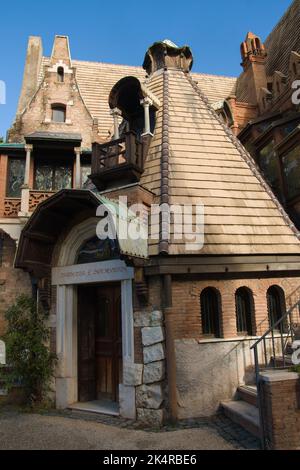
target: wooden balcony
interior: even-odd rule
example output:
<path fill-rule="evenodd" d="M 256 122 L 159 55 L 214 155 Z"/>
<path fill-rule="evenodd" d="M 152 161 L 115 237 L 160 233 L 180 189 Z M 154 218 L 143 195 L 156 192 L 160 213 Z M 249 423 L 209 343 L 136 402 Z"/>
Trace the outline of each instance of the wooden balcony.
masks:
<path fill-rule="evenodd" d="M 139 181 L 144 169 L 144 158 L 149 145 L 149 139 L 147 135 L 141 142 L 137 137 L 135 133 L 131 131 L 126 133 L 124 137 L 104 144 L 94 143 L 92 153 L 92 173 L 90 177 L 96 187 L 100 190 L 106 189 L 132 183 Z"/>

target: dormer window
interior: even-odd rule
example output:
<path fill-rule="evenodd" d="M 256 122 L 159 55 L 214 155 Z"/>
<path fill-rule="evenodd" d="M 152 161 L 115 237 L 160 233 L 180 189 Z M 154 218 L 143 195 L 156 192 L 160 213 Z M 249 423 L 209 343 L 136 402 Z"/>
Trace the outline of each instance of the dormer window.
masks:
<path fill-rule="evenodd" d="M 57 80 L 59 83 L 63 83 L 64 81 L 64 68 L 62 67 L 58 67 L 57 72 Z"/>
<path fill-rule="evenodd" d="M 52 105 L 52 121 L 55 122 L 60 123 L 64 123 L 66 120 L 66 106 L 61 104 L 54 104 L 56 105 Z"/>

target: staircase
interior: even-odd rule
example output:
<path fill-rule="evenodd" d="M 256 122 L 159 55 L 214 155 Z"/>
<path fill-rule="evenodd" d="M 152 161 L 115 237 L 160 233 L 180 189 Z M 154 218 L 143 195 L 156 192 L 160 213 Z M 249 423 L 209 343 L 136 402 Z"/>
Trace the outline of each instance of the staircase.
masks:
<path fill-rule="evenodd" d="M 256 385 L 251 384 L 239 386 L 234 400 L 221 403 L 221 407 L 225 415 L 234 422 L 240 425 L 253 435 L 261 439 L 262 447 L 264 449 L 268 448 L 266 443 L 264 416 L 262 411 L 263 407 L 263 397 L 258 392 L 260 388 L 260 376 L 261 372 L 271 370 L 275 373 L 285 370 L 289 370 L 293 365 L 292 357 L 293 351 L 292 346 L 295 340 L 300 340 L 299 316 L 300 312 L 300 303 L 299 301 L 289 309 L 251 348 L 254 352 Z"/>
<path fill-rule="evenodd" d="M 250 433 L 256 437 L 260 438 L 260 425 L 259 410 L 257 404 L 257 389 L 255 385 L 246 385 L 238 387 L 235 400 L 224 402 L 221 405 L 224 414 L 234 422 L 240 425 Z"/>

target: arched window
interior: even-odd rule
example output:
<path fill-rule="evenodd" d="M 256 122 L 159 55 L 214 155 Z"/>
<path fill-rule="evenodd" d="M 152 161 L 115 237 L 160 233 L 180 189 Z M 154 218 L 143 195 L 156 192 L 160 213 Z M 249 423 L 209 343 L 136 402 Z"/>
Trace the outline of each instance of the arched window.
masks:
<path fill-rule="evenodd" d="M 278 286 L 273 285 L 269 288 L 267 292 L 268 311 L 270 327 L 273 327 L 282 317 L 285 314 L 286 310 L 285 295 L 283 290 Z M 278 325 L 277 329 L 281 329 L 280 325 Z M 283 329 L 285 329 L 285 325 L 283 325 Z"/>
<path fill-rule="evenodd" d="M 52 105 L 52 121 L 55 122 L 60 123 L 64 123 L 66 120 L 66 106 L 62 104 L 54 104 L 56 105 Z"/>
<path fill-rule="evenodd" d="M 207 288 L 202 291 L 200 298 L 201 309 L 202 323 L 202 330 L 204 335 L 215 336 L 213 337 L 220 338 L 221 336 L 220 320 L 221 310 L 221 299 L 220 294 L 218 290 L 214 288 Z"/>
<path fill-rule="evenodd" d="M 245 335 L 253 336 L 254 332 L 253 324 L 254 304 L 252 292 L 248 288 L 242 287 L 237 290 L 235 295 L 236 305 L 237 333 Z"/>
<path fill-rule="evenodd" d="M 85 242 L 81 247 L 78 253 L 77 260 L 77 264 L 85 264 L 114 259 L 118 259 L 120 255 L 117 241 L 109 238 L 101 240 L 96 236 L 91 239 Z"/>
<path fill-rule="evenodd" d="M 58 67 L 57 72 L 57 81 L 61 83 L 65 82 L 64 81 L 64 68 L 62 67 Z"/>

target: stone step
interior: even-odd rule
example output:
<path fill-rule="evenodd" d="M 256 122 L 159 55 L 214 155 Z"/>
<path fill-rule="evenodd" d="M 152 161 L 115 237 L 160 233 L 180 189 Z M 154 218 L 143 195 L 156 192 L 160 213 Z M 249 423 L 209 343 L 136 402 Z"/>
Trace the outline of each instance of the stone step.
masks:
<path fill-rule="evenodd" d="M 250 433 L 255 436 L 259 438 L 260 436 L 260 429 L 259 412 L 257 407 L 248 403 L 244 401 L 240 400 L 241 401 L 235 401 L 223 402 L 221 405 L 223 409 L 224 414 L 229 418 L 235 423 L 238 424 L 245 429 Z"/>
<path fill-rule="evenodd" d="M 254 385 L 242 385 L 244 386 L 239 386 L 237 392 L 237 396 L 239 400 L 242 400 L 249 404 L 254 406 L 257 407 L 257 387 Z"/>

